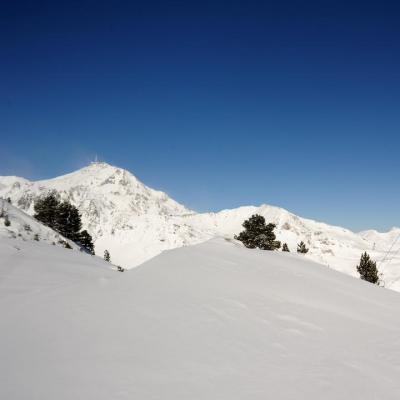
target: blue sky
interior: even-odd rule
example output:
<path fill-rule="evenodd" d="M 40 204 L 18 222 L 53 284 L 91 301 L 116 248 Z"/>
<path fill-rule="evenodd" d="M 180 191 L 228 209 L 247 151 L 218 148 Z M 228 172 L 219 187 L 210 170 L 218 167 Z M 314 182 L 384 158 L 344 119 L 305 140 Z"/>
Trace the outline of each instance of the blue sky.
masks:
<path fill-rule="evenodd" d="M 289 2 L 216 1 L 188 2 L 80 1 L 60 2 L 0 2 L 0 175 L 19 175 L 35 179 L 52 177 L 84 166 L 97 154 L 102 160 L 128 169 L 148 185 L 164 190 L 177 200 L 196 210 L 202 211 L 265 203 L 281 206 L 300 215 L 359 230 L 371 227 L 383 230 L 400 224 L 399 203 L 400 138 L 400 5 L 382 2 L 295 1 Z"/>

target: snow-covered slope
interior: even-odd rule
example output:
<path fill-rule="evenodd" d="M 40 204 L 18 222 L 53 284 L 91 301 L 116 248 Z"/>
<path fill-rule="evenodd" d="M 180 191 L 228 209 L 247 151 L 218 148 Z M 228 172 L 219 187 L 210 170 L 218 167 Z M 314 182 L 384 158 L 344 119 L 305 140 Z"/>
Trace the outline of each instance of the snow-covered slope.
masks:
<path fill-rule="evenodd" d="M 356 266 L 362 252 L 367 250 L 376 261 L 383 260 L 400 229 L 395 229 L 386 234 L 371 232 L 355 233 L 340 227 L 336 227 L 299 217 L 281 208 L 264 205 L 257 207 L 245 207 L 213 213 L 195 213 L 176 202 L 164 193 L 150 189 L 127 171 L 104 163 L 93 163 L 87 167 L 70 174 L 53 179 L 34 182 L 15 177 L 0 177 L 0 197 L 10 197 L 15 205 L 32 215 L 35 198 L 51 190 L 57 190 L 62 198 L 67 199 L 77 206 L 82 214 L 84 227 L 94 236 L 96 252 L 100 257 L 107 248 L 114 262 L 128 268 L 136 266 L 167 249 L 190 245 L 202 242 L 216 236 L 223 236 L 231 238 L 240 231 L 242 222 L 255 213 L 262 214 L 268 222 L 276 222 L 278 239 L 287 242 L 292 252 L 296 250 L 297 243 L 302 240 L 308 244 L 310 250 L 306 257 L 352 275 L 356 275 Z M 400 291 L 400 244 L 400 240 L 383 262 L 379 266 L 386 286 Z"/>
<path fill-rule="evenodd" d="M 64 248 L 66 243 L 68 243 L 72 250 L 80 250 L 78 246 L 73 242 L 65 238 L 56 232 L 40 223 L 32 217 L 0 198 L 0 241 L 2 241 L 6 238 L 16 239 L 24 241 L 31 241 L 42 242 L 56 246 L 60 246 Z M 9 226 L 5 225 L 7 220 L 9 221 Z"/>
<path fill-rule="evenodd" d="M 192 213 L 188 209 L 171 199 L 165 193 L 148 188 L 127 171 L 104 163 L 93 163 L 86 167 L 73 173 L 52 179 L 32 182 L 14 177 L 0 177 L 0 197 L 11 199 L 13 204 L 30 214 L 34 213 L 33 207 L 35 199 L 53 190 L 57 191 L 62 199 L 66 199 L 79 208 L 82 215 L 83 226 L 94 238 L 96 253 L 101 256 L 105 249 L 109 250 L 113 260 L 117 263 L 126 267 L 132 267 L 158 254 L 163 250 L 190 244 L 192 235 L 190 227 L 176 225 L 172 217 Z"/>
<path fill-rule="evenodd" d="M 393 228 L 389 233 L 367 232 L 355 233 L 347 229 L 299 217 L 281 208 L 265 205 L 258 207 L 242 207 L 230 210 L 226 210 L 216 213 L 201 214 L 185 217 L 191 224 L 204 232 L 208 232 L 212 236 L 219 235 L 232 238 L 236 234 L 242 230 L 241 226 L 244 220 L 249 218 L 253 214 L 260 214 L 264 216 L 267 222 L 272 222 L 276 224 L 276 234 L 278 239 L 287 243 L 291 251 L 296 251 L 297 245 L 302 239 L 310 249 L 306 257 L 340 271 L 358 277 L 356 267 L 362 252 L 367 251 L 377 261 L 385 286 L 400 291 L 400 229 Z M 391 253 L 387 253 L 391 247 Z"/>
<path fill-rule="evenodd" d="M 22 242 L 32 248 L 12 254 L 0 241 L 0 398 L 9 400 L 142 399 L 295 400 L 400 399 L 400 298 L 398 294 L 336 272 L 314 263 L 299 255 L 249 250 L 219 238 L 199 245 L 171 250 L 124 274 L 113 273 L 100 265 L 101 260 L 74 252 L 74 257 L 65 258 L 66 250 L 42 243 Z"/>

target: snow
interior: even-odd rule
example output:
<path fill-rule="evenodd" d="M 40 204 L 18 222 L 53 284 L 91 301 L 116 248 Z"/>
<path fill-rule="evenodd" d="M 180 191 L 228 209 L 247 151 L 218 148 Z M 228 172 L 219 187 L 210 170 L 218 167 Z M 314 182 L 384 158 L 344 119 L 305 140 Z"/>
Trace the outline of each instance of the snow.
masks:
<path fill-rule="evenodd" d="M 40 242 L 3 238 L 0 242 L 0 398 L 9 400 L 84 399 L 172 399 L 237 399 L 246 400 L 333 399 L 400 399 L 400 295 L 339 273 L 299 255 L 246 249 L 234 242 L 219 238 L 198 245 L 167 251 L 137 268 L 121 273 L 114 272 L 100 259 Z"/>
<path fill-rule="evenodd" d="M 349 275 L 357 276 L 356 267 L 362 252 L 367 251 L 378 263 L 378 268 L 382 272 L 385 287 L 400 291 L 400 238 L 387 257 L 387 253 L 400 232 L 400 228 L 393 228 L 390 232 L 382 233 L 371 231 L 356 233 L 346 229 L 299 217 L 281 208 L 268 205 L 240 207 L 215 213 L 195 213 L 172 199 L 166 194 L 147 187 L 128 171 L 103 163 L 94 163 L 73 173 L 52 179 L 32 182 L 16 177 L 0 177 L 0 197 L 10 197 L 14 205 L 32 215 L 35 198 L 52 190 L 57 190 L 63 199 L 67 199 L 77 206 L 82 214 L 83 225 L 94 238 L 96 254 L 102 256 L 105 249 L 109 250 L 113 262 L 127 268 L 135 267 L 168 249 L 197 244 L 218 236 L 231 238 L 242 230 L 241 223 L 255 213 L 263 215 L 267 221 L 277 224 L 277 239 L 288 243 L 290 250 L 295 251 L 298 243 L 303 240 L 310 249 L 306 257 Z"/>
<path fill-rule="evenodd" d="M 43 225 L 33 218 L 2 199 L 0 199 L 0 215 L 3 214 L 4 216 L 0 218 L 0 242 L 5 238 L 12 238 L 27 241 L 35 240 L 58 246 L 63 246 L 63 242 L 67 242 L 73 250 L 79 250 L 79 247 L 73 242 L 65 238 L 61 235 L 49 228 Z M 5 217 L 6 215 L 10 222 L 9 226 L 4 225 Z"/>

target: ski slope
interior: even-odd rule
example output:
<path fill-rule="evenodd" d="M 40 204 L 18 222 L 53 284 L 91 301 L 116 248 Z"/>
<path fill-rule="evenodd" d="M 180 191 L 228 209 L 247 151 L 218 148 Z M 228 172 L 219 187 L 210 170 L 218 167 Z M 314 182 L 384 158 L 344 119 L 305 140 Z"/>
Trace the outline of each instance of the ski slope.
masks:
<path fill-rule="evenodd" d="M 199 245 L 167 251 L 138 267 L 122 274 L 112 271 L 98 258 L 41 243 L 6 238 L 0 242 L 0 398 L 10 400 L 132 399 L 195 400 L 205 399 L 278 400 L 306 399 L 311 400 L 400 399 L 400 295 L 326 268 L 299 255 L 251 250 L 223 239 L 215 239 Z M 11 249 L 16 242 L 21 242 L 21 250 Z"/>

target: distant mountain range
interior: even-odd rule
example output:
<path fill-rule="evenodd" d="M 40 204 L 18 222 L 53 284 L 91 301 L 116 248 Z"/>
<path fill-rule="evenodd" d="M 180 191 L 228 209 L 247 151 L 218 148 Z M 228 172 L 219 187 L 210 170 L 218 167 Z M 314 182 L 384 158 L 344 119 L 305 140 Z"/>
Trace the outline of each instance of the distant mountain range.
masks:
<path fill-rule="evenodd" d="M 180 204 L 164 193 L 147 187 L 128 171 L 103 163 L 93 163 L 88 166 L 69 174 L 47 180 L 30 181 L 20 177 L 0 177 L 0 197 L 11 199 L 13 205 L 31 215 L 35 212 L 33 208 L 35 199 L 53 190 L 57 191 L 62 199 L 66 199 L 79 208 L 82 215 L 83 226 L 93 235 L 97 255 L 102 256 L 105 249 L 110 250 L 112 262 L 127 268 L 132 268 L 155 256 L 165 250 L 200 243 L 218 236 L 230 238 L 241 231 L 243 221 L 255 213 L 263 215 L 267 222 L 275 222 L 277 239 L 288 244 L 291 251 L 296 251 L 297 243 L 304 241 L 310 249 L 306 257 L 335 269 L 357 277 L 356 266 L 363 251 L 367 251 L 378 263 L 378 267 L 382 273 L 385 286 L 400 291 L 400 228 L 394 228 L 385 234 L 373 230 L 356 233 L 344 228 L 333 226 L 297 216 L 284 209 L 267 205 L 242 207 L 213 213 L 197 213 Z"/>

